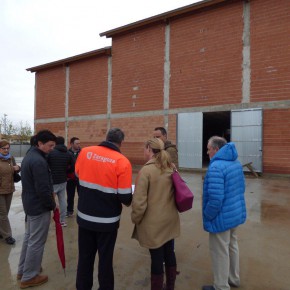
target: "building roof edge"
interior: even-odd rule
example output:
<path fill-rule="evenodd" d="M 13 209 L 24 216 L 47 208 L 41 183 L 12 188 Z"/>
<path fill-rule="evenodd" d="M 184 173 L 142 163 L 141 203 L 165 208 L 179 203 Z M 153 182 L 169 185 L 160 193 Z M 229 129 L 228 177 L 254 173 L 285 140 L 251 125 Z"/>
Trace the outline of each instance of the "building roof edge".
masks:
<path fill-rule="evenodd" d="M 45 69 L 53 67 L 60 65 L 66 65 L 73 62 L 83 59 L 88 58 L 93 56 L 102 55 L 111 55 L 111 46 L 108 46 L 103 48 L 91 51 L 81 54 L 70 57 L 63 59 L 44 64 L 26 69 L 28 71 L 32 72 L 32 73 Z"/>
<path fill-rule="evenodd" d="M 98 35 L 102 36 L 100 37 L 105 36 L 109 38 L 113 36 L 130 30 L 138 28 L 157 22 L 162 21 L 166 21 L 171 18 L 174 17 L 190 12 L 216 4 L 227 1 L 229 0 L 204 0 L 199 2 L 195 3 L 173 10 L 160 14 L 131 23 L 114 29 L 103 32 Z"/>

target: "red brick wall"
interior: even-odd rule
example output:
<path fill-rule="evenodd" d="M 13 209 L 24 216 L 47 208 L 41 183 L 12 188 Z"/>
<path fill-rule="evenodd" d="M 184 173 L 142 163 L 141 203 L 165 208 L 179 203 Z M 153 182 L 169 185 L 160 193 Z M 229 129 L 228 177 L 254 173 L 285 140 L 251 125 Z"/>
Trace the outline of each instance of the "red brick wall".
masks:
<path fill-rule="evenodd" d="M 46 70 L 37 72 L 36 77 L 36 111 L 35 118 L 38 119 L 45 118 L 49 118 L 64 117 L 65 107 L 65 67 L 61 66 L 53 68 Z"/>
<path fill-rule="evenodd" d="M 124 131 L 125 135 L 125 140 L 122 146 L 121 150 L 124 155 L 128 157 L 132 164 L 145 164 L 144 157 L 144 143 L 152 137 L 154 128 L 158 126 L 163 126 L 163 116 L 155 116 L 153 117 L 148 117 L 128 118 L 112 119 L 111 123 L 111 127 L 119 127 Z"/>
<path fill-rule="evenodd" d="M 290 12 L 290 5 L 289 0 L 256 0 L 250 1 L 251 19 L 251 101 L 255 102 L 264 101 L 283 100 L 290 99 Z"/>
<path fill-rule="evenodd" d="M 65 123 L 63 122 L 58 122 L 54 123 L 48 123 L 36 124 L 35 129 L 35 133 L 36 133 L 41 130 L 45 130 L 45 129 L 49 130 L 54 134 L 57 136 L 63 136 L 65 139 Z"/>
<path fill-rule="evenodd" d="M 202 11 L 199 13 L 178 19 L 171 22 L 171 42 L 170 53 L 171 69 L 170 92 L 170 108 L 217 105 L 240 103 L 242 98 L 241 82 L 242 76 L 242 45 L 243 23 L 243 1 L 239 1 L 232 3 L 227 3 L 216 8 Z"/>
<path fill-rule="evenodd" d="M 290 149 L 290 109 L 280 110 L 265 110 L 263 116 L 263 165 L 265 173 L 290 174 L 290 159 L 289 155 Z"/>
<path fill-rule="evenodd" d="M 242 100 L 243 1 L 226 1 L 228 2 L 170 21 L 170 109 L 229 104 L 239 104 Z M 165 22 L 156 24 L 112 38 L 112 113 L 121 113 L 142 112 L 154 110 L 163 110 L 164 63 L 165 45 Z M 259 102 L 290 99 L 290 7 L 288 0 L 251 0 L 248 4 L 250 8 L 251 23 L 250 28 L 251 62 L 251 102 Z M 70 64 L 70 83 L 69 116 L 81 116 L 107 113 L 108 76 L 108 56 L 99 56 Z M 268 109 L 264 111 L 263 138 L 263 168 L 265 173 L 290 173 L 290 130 L 290 109 Z M 37 73 L 36 119 L 65 117 L 65 67 L 61 66 Z M 164 126 L 164 118 L 162 112 L 159 116 L 123 118 L 111 118 L 111 127 L 121 127 L 127 136 L 121 150 L 133 164 L 144 164 L 143 149 L 145 141 L 152 136 L 153 129 L 157 126 Z M 94 121 L 77 121 L 69 122 L 68 137 L 78 136 L 83 146 L 95 145 L 104 140 L 107 130 L 107 120 L 96 120 Z M 64 123 L 36 124 L 36 130 L 48 128 L 58 135 L 65 135 Z M 176 144 L 176 115 L 168 115 L 169 125 L 168 132 L 169 140 Z"/>
<path fill-rule="evenodd" d="M 176 144 L 177 140 L 177 115 L 169 115 L 168 122 L 168 128 L 167 132 L 168 136 L 168 140 L 169 140 L 175 144 Z"/>
<path fill-rule="evenodd" d="M 150 27 L 132 32 L 120 37 L 114 37 L 112 41 L 112 65 L 113 69 L 112 84 L 112 113 L 129 112 L 163 109 L 163 105 L 164 51 L 164 25 L 157 24 Z"/>
<path fill-rule="evenodd" d="M 107 112 L 108 77 L 108 56 L 97 56 L 97 57 L 88 59 L 73 63 L 70 66 L 70 76 L 69 109 L 69 116 L 89 115 L 102 114 L 106 114 Z"/>
<path fill-rule="evenodd" d="M 94 145 L 98 144 L 105 139 L 106 134 L 107 130 L 107 121 L 105 120 L 95 120 L 91 121 L 73 121 L 69 123 L 68 138 L 68 140 L 73 137 L 77 137 L 80 139 L 82 147 Z"/>

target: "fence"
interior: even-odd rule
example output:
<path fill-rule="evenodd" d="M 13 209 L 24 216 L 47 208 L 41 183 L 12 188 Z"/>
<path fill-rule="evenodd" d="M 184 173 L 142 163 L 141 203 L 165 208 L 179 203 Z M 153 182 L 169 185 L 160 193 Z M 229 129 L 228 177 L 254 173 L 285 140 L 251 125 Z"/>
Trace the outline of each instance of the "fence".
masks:
<path fill-rule="evenodd" d="M 10 144 L 10 154 L 15 157 L 23 157 L 27 154 L 26 153 L 30 147 L 30 144 L 12 144 L 14 143 Z"/>

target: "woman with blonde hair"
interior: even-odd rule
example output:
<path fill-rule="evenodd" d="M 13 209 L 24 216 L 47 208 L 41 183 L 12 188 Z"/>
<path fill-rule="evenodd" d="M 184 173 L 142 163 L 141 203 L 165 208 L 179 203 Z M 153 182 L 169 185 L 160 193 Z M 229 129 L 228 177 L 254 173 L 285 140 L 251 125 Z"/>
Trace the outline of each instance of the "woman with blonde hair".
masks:
<path fill-rule="evenodd" d="M 166 275 L 166 285 L 164 289 L 169 290 L 174 289 L 176 276 L 176 259 L 174 249 L 174 239 L 180 235 L 180 221 L 174 198 L 174 190 L 171 176 L 173 169 L 169 154 L 164 149 L 164 145 L 163 141 L 157 138 L 149 139 L 145 144 L 144 155 L 147 162 L 140 171 L 137 177 L 133 198 L 131 218 L 135 226 L 132 238 L 137 239 L 142 247 L 148 248 L 151 256 L 151 290 L 159 290 L 163 289 L 163 278 L 164 274 L 163 263 L 165 263 Z"/>
<path fill-rule="evenodd" d="M 10 143 L 6 140 L 0 140 L 0 237 L 4 238 L 6 243 L 11 245 L 15 243 L 15 239 L 12 237 L 12 233 L 8 215 L 10 209 L 12 198 L 13 192 L 15 191 L 14 180 L 14 171 L 19 172 L 20 168 L 16 163 L 14 157 L 9 153 L 10 147 Z"/>

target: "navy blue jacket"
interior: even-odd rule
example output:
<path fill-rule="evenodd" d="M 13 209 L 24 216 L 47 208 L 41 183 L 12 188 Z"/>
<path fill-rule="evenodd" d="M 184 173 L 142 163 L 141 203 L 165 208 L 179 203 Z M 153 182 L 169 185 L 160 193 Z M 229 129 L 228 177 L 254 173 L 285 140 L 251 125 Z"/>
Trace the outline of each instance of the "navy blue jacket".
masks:
<path fill-rule="evenodd" d="M 24 158 L 21 164 L 21 171 L 22 193 L 22 199 L 24 210 L 27 215 L 34 216 L 39 215 L 47 211 L 50 211 L 54 209 L 56 205 L 53 196 L 53 187 L 51 173 L 44 153 L 36 147 L 32 147 Z"/>

